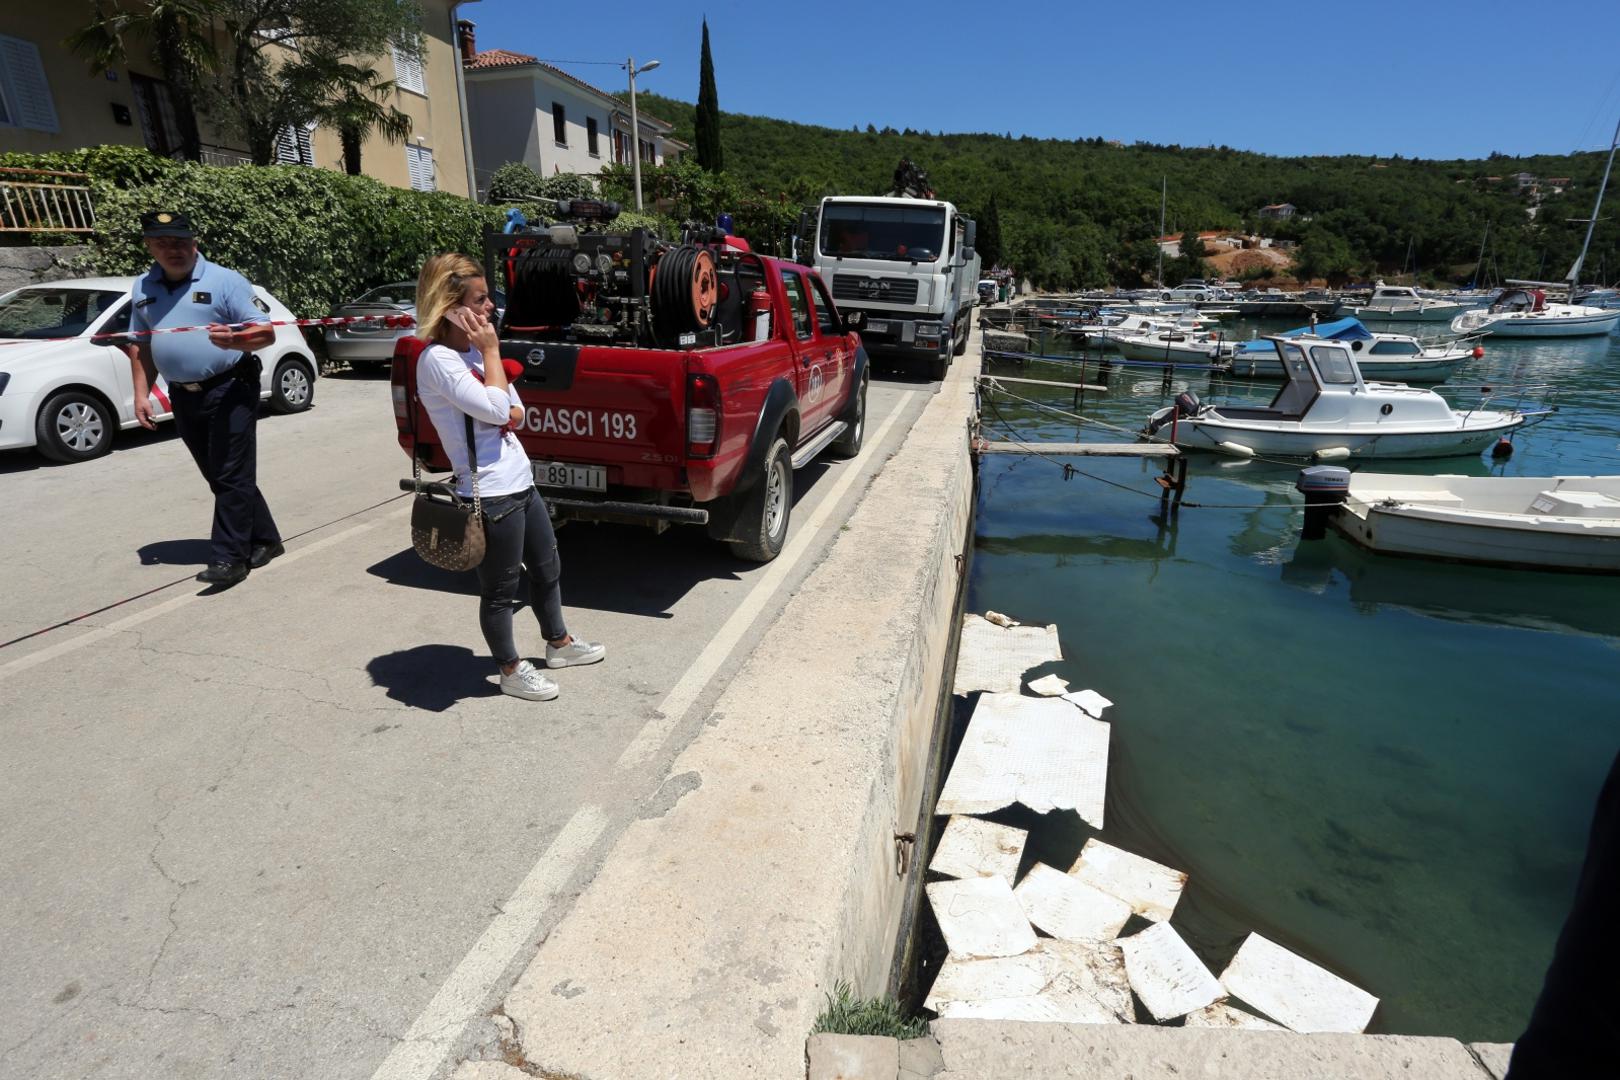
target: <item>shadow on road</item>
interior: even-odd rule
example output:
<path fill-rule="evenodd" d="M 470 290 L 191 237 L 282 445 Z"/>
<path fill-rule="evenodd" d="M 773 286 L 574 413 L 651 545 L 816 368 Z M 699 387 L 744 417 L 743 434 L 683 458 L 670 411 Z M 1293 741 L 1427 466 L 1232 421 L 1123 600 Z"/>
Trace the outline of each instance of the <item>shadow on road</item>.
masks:
<path fill-rule="evenodd" d="M 204 566 L 209 562 L 212 554 L 211 541 L 205 538 L 160 541 L 144 545 L 136 550 L 142 565 Z"/>
<path fill-rule="evenodd" d="M 367 568 L 368 573 L 384 579 L 387 583 L 417 589 L 460 594 L 475 597 L 479 594 L 478 580 L 474 571 L 452 572 L 431 565 L 418 556 L 414 549 L 407 548 Z"/>
<path fill-rule="evenodd" d="M 387 697 L 411 707 L 436 712 L 444 712 L 463 699 L 496 695 L 500 692 L 490 677 L 495 667 L 489 656 L 476 654 L 464 646 L 441 644 L 426 644 L 382 655 L 367 663 L 367 671 L 376 685 L 385 689 Z"/>

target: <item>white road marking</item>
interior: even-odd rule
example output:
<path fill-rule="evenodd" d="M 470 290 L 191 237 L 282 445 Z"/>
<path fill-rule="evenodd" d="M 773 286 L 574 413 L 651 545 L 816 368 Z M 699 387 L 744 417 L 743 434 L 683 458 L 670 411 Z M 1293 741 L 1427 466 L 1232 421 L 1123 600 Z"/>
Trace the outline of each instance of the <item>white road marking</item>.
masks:
<path fill-rule="evenodd" d="M 204 594 L 200 592 L 176 596 L 113 622 L 0 665 L 0 682 L 19 673 L 101 641 L 203 598 Z M 345 541 L 408 513 L 408 507 L 375 520 L 358 525 L 297 548 L 250 575 L 250 579 L 256 579 L 318 551 Z"/>
<path fill-rule="evenodd" d="M 616 768 L 633 771 L 649 760 L 661 747 L 713 677 L 780 584 L 814 540 L 847 491 L 863 471 L 852 461 L 803 526 L 798 528 L 781 553 L 764 572 L 657 708 L 654 718 L 646 724 L 618 758 Z M 879 447 L 909 400 L 909 395 L 896 404 L 866 446 Z"/>
<path fill-rule="evenodd" d="M 531 938 L 559 892 L 605 830 L 608 819 L 601 808 L 588 804 L 574 813 L 506 904 L 374 1074 L 371 1080 L 429 1080 L 450 1056 L 467 1024 L 482 1012 L 489 994 Z"/>

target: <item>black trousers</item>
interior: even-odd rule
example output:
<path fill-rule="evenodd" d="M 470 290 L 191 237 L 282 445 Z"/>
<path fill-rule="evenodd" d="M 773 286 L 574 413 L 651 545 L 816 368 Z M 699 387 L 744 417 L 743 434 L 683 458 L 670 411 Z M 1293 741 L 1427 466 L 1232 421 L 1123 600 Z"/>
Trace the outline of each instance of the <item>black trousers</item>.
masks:
<path fill-rule="evenodd" d="M 493 656 L 500 665 L 515 663 L 520 657 L 513 634 L 513 612 L 518 603 L 519 586 L 526 579 L 531 607 L 547 642 L 568 636 L 562 609 L 560 582 L 561 566 L 555 534 L 545 502 L 536 488 L 524 492 L 482 499 L 486 520 L 486 554 L 477 571 L 481 587 L 480 626 Z"/>
<path fill-rule="evenodd" d="M 1620 1076 L 1620 989 L 1614 979 L 1620 960 L 1620 844 L 1620 759 L 1618 755 L 1598 798 L 1584 862 L 1572 908 L 1564 926 L 1526 1031 L 1518 1040 L 1510 1062 L 1508 1080 L 1577 1080 Z"/>
<path fill-rule="evenodd" d="M 191 391 L 178 384 L 170 384 L 171 405 L 178 432 L 215 496 L 212 530 L 212 562 L 246 564 L 252 545 L 280 543 L 280 536 L 265 500 L 256 483 L 256 424 L 259 407 L 258 360 L 246 362 L 235 375 L 198 391 Z"/>

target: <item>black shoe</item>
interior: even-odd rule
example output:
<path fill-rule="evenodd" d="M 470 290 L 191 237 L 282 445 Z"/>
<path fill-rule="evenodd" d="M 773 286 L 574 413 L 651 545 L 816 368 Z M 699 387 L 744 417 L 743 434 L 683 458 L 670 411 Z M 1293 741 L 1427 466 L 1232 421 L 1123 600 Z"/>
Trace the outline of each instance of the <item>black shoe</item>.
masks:
<path fill-rule="evenodd" d="M 205 584 L 227 586 L 233 585 L 245 580 L 249 572 L 248 566 L 240 563 L 215 562 L 196 575 L 196 580 Z"/>
<path fill-rule="evenodd" d="M 281 542 L 270 544 L 254 544 L 251 549 L 248 564 L 249 569 L 259 569 L 275 558 L 285 553 L 285 548 Z"/>

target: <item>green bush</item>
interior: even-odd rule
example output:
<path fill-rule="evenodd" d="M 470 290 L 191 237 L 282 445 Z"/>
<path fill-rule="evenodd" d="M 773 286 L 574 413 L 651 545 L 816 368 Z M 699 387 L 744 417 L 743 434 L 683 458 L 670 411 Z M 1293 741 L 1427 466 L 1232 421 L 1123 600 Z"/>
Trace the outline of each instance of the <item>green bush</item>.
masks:
<path fill-rule="evenodd" d="M 489 203 L 513 202 L 533 206 L 532 199 L 596 198 L 598 193 L 595 178 L 586 175 L 569 173 L 543 177 L 524 163 L 512 161 L 502 166 L 492 174 L 487 194 Z"/>
<path fill-rule="evenodd" d="M 137 274 L 151 264 L 140 238 L 139 216 L 154 209 L 178 209 L 190 215 L 208 258 L 239 271 L 275 295 L 300 317 L 319 316 L 374 285 L 415 278 L 425 257 L 440 251 L 459 251 L 479 256 L 483 232 L 503 225 L 503 208 L 477 204 L 457 195 L 397 189 L 366 177 L 353 177 L 323 169 L 294 166 L 220 167 L 168 161 L 131 148 L 105 147 L 62 155 L 6 155 L 6 163 L 35 168 L 66 167 L 94 174 L 97 228 L 85 259 L 90 269 L 105 274 Z"/>

